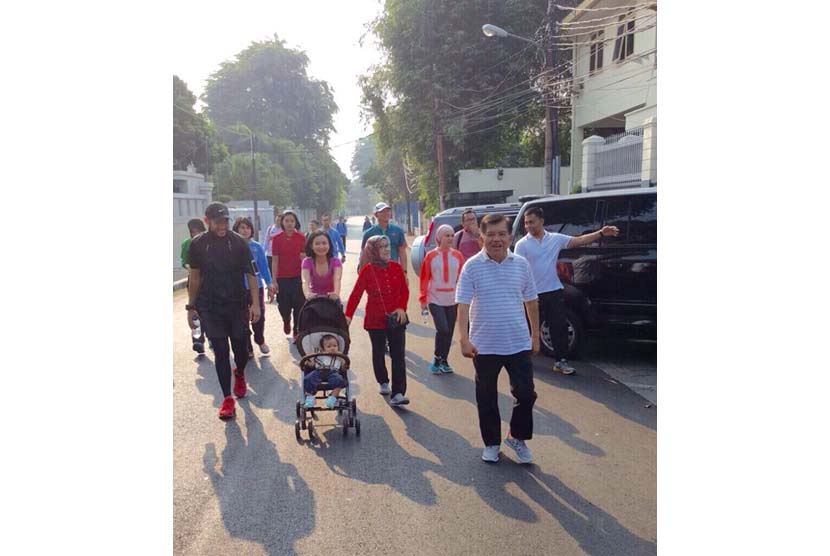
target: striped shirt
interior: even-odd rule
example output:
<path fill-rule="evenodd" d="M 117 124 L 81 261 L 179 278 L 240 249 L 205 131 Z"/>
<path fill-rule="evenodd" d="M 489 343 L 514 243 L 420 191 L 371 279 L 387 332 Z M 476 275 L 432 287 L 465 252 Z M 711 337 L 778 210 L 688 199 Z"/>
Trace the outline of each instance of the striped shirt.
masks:
<path fill-rule="evenodd" d="M 536 288 L 529 263 L 525 258 L 508 251 L 507 257 L 500 263 L 493 260 L 484 250 L 467 260 L 463 267 L 456 291 L 456 302 L 470 305 L 470 340 L 481 355 L 510 355 L 531 349 L 530 331 L 525 315 L 524 303 L 538 299 Z"/>

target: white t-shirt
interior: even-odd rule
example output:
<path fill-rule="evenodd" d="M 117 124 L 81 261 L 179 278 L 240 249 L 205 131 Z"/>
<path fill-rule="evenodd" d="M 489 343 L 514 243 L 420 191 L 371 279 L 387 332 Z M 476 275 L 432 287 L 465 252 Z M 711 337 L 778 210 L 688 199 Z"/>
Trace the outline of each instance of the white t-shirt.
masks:
<path fill-rule="evenodd" d="M 566 248 L 572 236 L 545 231 L 541 239 L 537 239 L 528 233 L 516 243 L 515 253 L 527 259 L 531 267 L 538 293 L 544 293 L 558 290 L 564 287 L 558 277 L 556 266 L 560 251 Z"/>

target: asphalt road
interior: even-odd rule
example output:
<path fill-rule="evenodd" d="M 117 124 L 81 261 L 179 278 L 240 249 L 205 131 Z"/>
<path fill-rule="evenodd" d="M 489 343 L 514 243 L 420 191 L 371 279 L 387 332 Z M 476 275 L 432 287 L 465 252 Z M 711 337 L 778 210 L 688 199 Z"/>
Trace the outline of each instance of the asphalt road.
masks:
<path fill-rule="evenodd" d="M 319 442 L 298 444 L 294 437 L 295 404 L 301 393 L 297 351 L 283 335 L 276 305 L 266 305 L 266 338 L 272 349 L 271 357 L 256 356 L 246 369 L 250 393 L 237 404 L 237 419 L 226 423 L 216 419 L 221 396 L 210 352 L 198 358 L 191 349 L 184 308 L 185 291 L 173 293 L 174 345 L 174 553 L 178 555 L 394 554 L 484 554 L 623 555 L 656 554 L 656 408 L 593 365 L 583 361 L 574 362 L 578 374 L 566 376 L 550 373 L 551 359 L 535 357 L 537 402 L 534 411 L 533 465 L 519 466 L 507 447 L 496 465 L 480 461 L 482 447 L 475 408 L 473 367 L 454 344 L 449 358 L 456 374 L 432 376 L 426 368 L 432 353 L 434 329 L 420 323 L 414 274 L 410 273 L 411 299 L 407 346 L 408 408 L 394 409 L 378 393 L 371 369 L 370 344 L 359 311 L 352 325 L 351 380 L 362 426 L 360 439 L 333 427 L 333 412 L 318 415 Z M 356 218 L 350 228 L 343 284 L 345 298 L 354 282 L 360 227 Z M 505 433 L 512 403 L 506 372 L 500 378 L 500 405 Z"/>

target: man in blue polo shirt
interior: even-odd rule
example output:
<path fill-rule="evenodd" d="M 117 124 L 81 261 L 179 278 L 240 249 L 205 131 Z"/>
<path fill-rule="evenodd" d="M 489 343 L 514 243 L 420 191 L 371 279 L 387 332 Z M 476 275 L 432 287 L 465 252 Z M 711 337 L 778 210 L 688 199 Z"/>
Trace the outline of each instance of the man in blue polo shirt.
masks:
<path fill-rule="evenodd" d="M 331 226 L 331 215 L 327 213 L 322 216 L 322 225 L 323 229 L 327 234 L 332 245 L 332 250 L 335 257 L 340 257 L 342 262 L 345 262 L 345 247 L 337 230 Z"/>
<path fill-rule="evenodd" d="M 389 240 L 391 251 L 391 259 L 401 264 L 404 272 L 408 277 L 406 255 L 407 244 L 403 229 L 394 224 L 390 223 L 392 210 L 390 206 L 383 202 L 375 204 L 374 213 L 377 219 L 377 224 L 371 227 L 364 232 L 361 245 L 361 253 L 368 238 L 379 235 L 386 236 Z"/>
<path fill-rule="evenodd" d="M 597 241 L 602 237 L 615 237 L 620 233 L 616 226 L 605 226 L 599 231 L 587 233 L 577 237 L 546 231 L 544 227 L 544 213 L 540 207 L 531 207 L 524 213 L 524 224 L 528 233 L 516 243 L 515 253 L 526 258 L 530 264 L 539 295 L 539 307 L 543 322 L 547 323 L 555 358 L 553 370 L 568 375 L 574 374 L 575 370 L 566 359 L 568 338 L 567 322 L 565 312 L 564 287 L 557 275 L 556 264 L 561 250 L 582 247 Z"/>
<path fill-rule="evenodd" d="M 457 325 L 462 353 L 465 357 L 472 358 L 475 370 L 476 397 L 481 434 L 485 446 L 481 458 L 488 462 L 498 462 L 501 442 L 501 421 L 498 404 L 498 376 L 503 366 L 507 370 L 515 402 L 505 443 L 514 450 L 520 463 L 531 463 L 534 457 L 524 441 L 532 438 L 532 409 L 537 396 L 534 389 L 531 353 L 538 353 L 540 345 L 537 292 L 530 266 L 526 259 L 508 251 L 512 239 L 506 216 L 499 214 L 491 214 L 484 217 L 480 225 L 485 248 L 465 262 L 457 286 L 458 320 Z M 530 323 L 529 333 L 525 313 Z"/>

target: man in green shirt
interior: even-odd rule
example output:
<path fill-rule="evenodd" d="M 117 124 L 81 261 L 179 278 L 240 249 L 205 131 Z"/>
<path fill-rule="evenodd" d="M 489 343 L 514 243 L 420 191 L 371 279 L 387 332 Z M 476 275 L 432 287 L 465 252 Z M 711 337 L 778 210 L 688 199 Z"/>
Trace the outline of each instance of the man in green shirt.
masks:
<path fill-rule="evenodd" d="M 180 256 L 182 268 L 185 268 L 190 274 L 190 267 L 188 259 L 188 251 L 190 243 L 194 237 L 206 231 L 205 225 L 203 221 L 199 219 L 192 219 L 188 221 L 188 226 L 190 237 L 186 238 L 182 243 Z M 205 338 L 203 330 L 201 336 L 192 338 L 192 349 L 199 354 L 204 354 L 204 342 Z M 189 285 L 189 277 L 188 279 L 188 287 Z"/>

